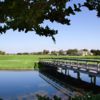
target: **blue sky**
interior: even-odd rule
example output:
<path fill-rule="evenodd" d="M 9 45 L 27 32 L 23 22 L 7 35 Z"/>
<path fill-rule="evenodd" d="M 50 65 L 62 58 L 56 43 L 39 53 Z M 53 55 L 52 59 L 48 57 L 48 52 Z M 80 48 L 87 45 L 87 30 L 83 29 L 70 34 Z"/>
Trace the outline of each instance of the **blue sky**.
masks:
<path fill-rule="evenodd" d="M 78 48 L 76 49 L 81 49 L 85 48 L 90 49 L 100 49 L 100 18 L 97 17 L 95 11 L 88 11 L 87 9 L 83 9 L 83 11 L 79 13 L 78 12 L 75 16 L 71 16 L 70 18 L 71 20 L 71 24 L 70 26 L 64 25 L 59 24 L 55 22 L 53 24 L 47 21 L 44 22 L 44 26 L 48 24 L 50 27 L 58 30 L 58 34 L 55 36 L 56 40 L 56 43 L 54 43 L 50 37 L 46 38 L 47 37 L 41 37 L 37 35 L 33 32 L 29 32 L 27 33 L 15 31 L 10 30 L 5 33 L 7 34 L 4 34 L 0 35 L 0 50 L 2 50 L 9 53 L 25 52 L 29 52 L 42 51 L 43 49 L 54 50 L 58 50 L 62 49 L 64 50 Z"/>

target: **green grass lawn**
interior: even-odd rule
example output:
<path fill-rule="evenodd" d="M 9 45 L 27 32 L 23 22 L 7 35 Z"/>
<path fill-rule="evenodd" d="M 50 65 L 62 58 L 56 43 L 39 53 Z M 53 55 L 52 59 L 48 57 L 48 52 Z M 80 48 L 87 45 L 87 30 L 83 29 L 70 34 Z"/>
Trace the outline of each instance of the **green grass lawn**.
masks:
<path fill-rule="evenodd" d="M 16 70 L 23 69 L 21 70 L 28 69 L 33 69 L 34 67 L 34 63 L 39 61 L 37 60 L 41 57 L 46 57 L 48 56 L 44 56 L 40 55 L 42 56 L 36 55 L 0 55 L 0 69 L 3 70 L 14 70 L 12 69 Z"/>
<path fill-rule="evenodd" d="M 0 69 L 3 70 L 29 70 L 34 69 L 34 65 L 36 61 L 37 63 L 39 60 L 39 58 L 46 57 L 58 57 L 56 56 L 42 55 L 0 55 Z M 84 58 L 88 59 L 86 58 L 93 59 L 100 59 L 100 56 L 88 56 L 84 57 L 80 56 L 57 56 L 59 57 L 74 58 Z"/>

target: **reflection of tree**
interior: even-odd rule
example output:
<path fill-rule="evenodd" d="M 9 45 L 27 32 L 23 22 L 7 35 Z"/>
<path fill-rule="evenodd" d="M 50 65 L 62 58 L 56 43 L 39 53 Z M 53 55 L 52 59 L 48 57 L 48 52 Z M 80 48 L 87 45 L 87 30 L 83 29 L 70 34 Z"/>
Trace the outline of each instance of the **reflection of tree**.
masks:
<path fill-rule="evenodd" d="M 26 100 L 37 100 L 38 96 L 38 95 L 42 97 L 49 96 L 47 92 L 45 91 L 43 91 L 39 90 L 39 91 L 32 93 L 27 94 L 20 96 L 19 96 L 15 99 L 21 100 L 25 99 Z"/>

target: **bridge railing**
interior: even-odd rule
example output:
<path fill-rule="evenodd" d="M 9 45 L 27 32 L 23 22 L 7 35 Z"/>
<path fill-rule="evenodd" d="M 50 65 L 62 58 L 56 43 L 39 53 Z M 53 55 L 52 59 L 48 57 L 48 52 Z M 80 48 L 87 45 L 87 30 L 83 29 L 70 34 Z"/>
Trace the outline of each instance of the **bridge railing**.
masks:
<path fill-rule="evenodd" d="M 73 67 L 79 69 L 83 69 L 87 70 L 96 71 L 98 73 L 100 73 L 100 60 L 96 60 L 92 59 L 88 60 L 90 59 L 77 59 L 73 58 L 75 59 L 69 58 L 64 59 L 62 58 L 42 58 L 41 57 L 40 62 L 44 62 L 49 64 L 50 66 L 50 64 L 53 65 L 67 67 Z"/>

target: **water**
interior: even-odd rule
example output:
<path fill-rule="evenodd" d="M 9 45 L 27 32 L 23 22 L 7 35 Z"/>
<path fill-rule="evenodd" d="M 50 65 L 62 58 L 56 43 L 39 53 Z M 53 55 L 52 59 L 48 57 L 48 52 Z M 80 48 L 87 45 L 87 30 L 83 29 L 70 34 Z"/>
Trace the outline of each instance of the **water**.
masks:
<path fill-rule="evenodd" d="M 57 95 L 65 98 L 62 99 L 67 98 L 64 100 L 67 100 L 68 96 L 67 96 L 57 89 L 50 84 L 42 78 L 39 72 L 37 71 L 0 71 L 0 97 L 4 99 L 5 100 L 25 100 L 23 99 L 28 100 L 35 100 L 36 98 L 36 94 L 45 95 L 47 95 L 51 97 L 54 95 Z"/>
<path fill-rule="evenodd" d="M 88 83 L 91 83 L 91 78 L 88 74 L 84 73 L 81 73 L 80 71 L 80 78 L 83 82 L 84 81 Z M 75 71 L 71 70 L 69 70 L 69 75 L 72 77 L 77 79 L 77 73 Z M 96 76 L 96 85 L 99 86 L 100 86 L 100 76 Z M 64 72 L 63 71 L 63 73 L 64 73 Z"/>
<path fill-rule="evenodd" d="M 58 72 L 54 74 L 51 74 L 47 72 L 47 74 L 40 71 L 41 72 L 37 71 L 0 71 L 0 97 L 4 99 L 2 100 L 37 100 L 37 99 L 36 95 L 38 94 L 44 96 L 44 95 L 48 95 L 50 97 L 54 97 L 52 96 L 56 95 L 62 98 L 62 100 L 68 100 L 69 96 L 76 95 L 74 94 L 79 94 L 81 90 L 77 91 L 78 89 L 77 89 L 80 84 L 80 82 L 78 86 L 77 87 L 78 81 L 77 83 L 75 79 L 75 81 L 71 83 L 70 81 L 69 83 L 69 79 L 72 81 L 74 80 L 69 78 L 68 78 L 68 76 L 62 77 Z M 82 73 L 80 73 L 80 79 L 88 83 L 91 83 L 91 80 L 89 75 Z M 71 70 L 69 70 L 69 75 L 74 78 L 77 79 L 77 73 Z M 98 89 L 98 86 L 96 91 L 98 90 L 100 92 L 100 77 L 96 77 L 96 85 L 98 85 L 99 87 Z M 65 72 L 66 71 L 62 71 L 63 76 Z M 82 90 L 83 88 L 85 86 L 82 86 Z M 75 84 L 74 82 L 76 82 L 76 85 Z M 60 70 L 59 71 L 61 74 Z M 67 77 L 68 79 L 67 81 Z M 80 87 L 81 87 L 80 85 L 79 89 Z"/>
<path fill-rule="evenodd" d="M 84 73 L 81 73 L 81 71 L 79 76 L 81 80 L 87 82 L 87 83 L 91 83 L 91 78 L 88 74 Z M 77 79 L 77 72 L 76 72 L 73 70 L 69 70 L 69 73 L 67 74 L 66 75 L 70 74 L 68 75 L 74 78 Z M 94 83 L 98 86 L 100 86 L 100 76 L 96 76 L 96 83 Z M 62 72 L 60 67 L 58 70 L 59 73 L 63 73 L 65 75 L 65 70 L 62 70 Z"/>

